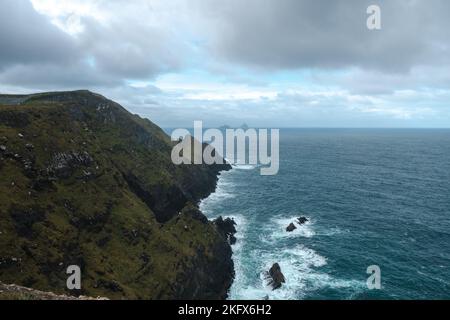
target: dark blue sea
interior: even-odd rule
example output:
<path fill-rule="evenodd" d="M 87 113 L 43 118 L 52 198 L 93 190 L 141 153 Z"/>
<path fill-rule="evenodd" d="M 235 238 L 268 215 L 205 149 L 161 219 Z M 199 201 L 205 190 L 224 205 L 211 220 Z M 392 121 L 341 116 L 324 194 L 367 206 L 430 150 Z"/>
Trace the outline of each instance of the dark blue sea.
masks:
<path fill-rule="evenodd" d="M 220 215 L 234 218 L 238 224 L 238 241 L 234 248 L 236 279 L 230 291 L 230 299 L 366 299 L 450 299 L 450 130 L 368 129 L 287 129 L 280 132 L 280 170 L 277 176 L 261 176 L 258 168 L 253 166 L 238 166 L 220 177 L 217 192 L 202 202 L 201 208 L 211 219 Z M 277 261 L 280 265 L 287 282 L 281 289 L 272 291 L 263 274 Z M 378 265 L 381 270 L 381 290 L 369 290 L 366 284 L 367 266 Z M 301 216 L 306 216 L 310 221 L 290 234 L 285 231 L 286 226 Z"/>

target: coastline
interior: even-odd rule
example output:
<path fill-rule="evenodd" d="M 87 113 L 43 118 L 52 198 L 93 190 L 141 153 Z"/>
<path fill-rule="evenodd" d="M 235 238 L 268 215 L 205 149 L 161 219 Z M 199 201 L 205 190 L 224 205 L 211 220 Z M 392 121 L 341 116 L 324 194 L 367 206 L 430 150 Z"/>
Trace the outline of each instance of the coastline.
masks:
<path fill-rule="evenodd" d="M 228 215 L 224 213 L 219 213 L 214 211 L 210 211 L 207 207 L 207 203 L 210 201 L 219 201 L 215 197 L 221 197 L 224 191 L 222 190 L 224 182 L 226 185 L 226 177 L 223 175 L 230 175 L 236 172 L 237 168 L 231 165 L 231 169 L 221 171 L 219 174 L 215 189 L 208 196 L 201 200 L 199 202 L 198 206 L 203 215 L 207 217 L 209 221 L 214 222 L 217 218 L 222 217 L 225 219 L 230 217 L 236 224 L 236 228 L 237 232 L 235 235 L 237 239 L 237 242 L 230 246 L 232 254 L 231 259 L 233 264 L 233 268 L 234 274 L 230 285 L 227 291 L 227 295 L 226 300 L 231 300 L 232 294 L 232 289 L 236 282 L 236 276 L 238 276 L 237 270 L 239 267 L 239 262 L 236 258 L 236 251 L 240 249 L 242 245 L 242 237 L 243 233 L 241 219 L 237 219 L 237 217 L 232 215 Z"/>

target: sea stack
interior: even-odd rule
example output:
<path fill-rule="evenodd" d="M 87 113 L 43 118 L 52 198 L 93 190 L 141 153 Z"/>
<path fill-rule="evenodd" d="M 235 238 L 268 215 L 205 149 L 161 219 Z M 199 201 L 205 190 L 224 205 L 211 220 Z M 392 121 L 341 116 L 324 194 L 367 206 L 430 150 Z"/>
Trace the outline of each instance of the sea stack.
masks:
<path fill-rule="evenodd" d="M 269 279 L 269 284 L 272 288 L 274 290 L 279 289 L 285 281 L 285 278 L 278 263 L 275 263 L 270 269 L 268 273 Z"/>

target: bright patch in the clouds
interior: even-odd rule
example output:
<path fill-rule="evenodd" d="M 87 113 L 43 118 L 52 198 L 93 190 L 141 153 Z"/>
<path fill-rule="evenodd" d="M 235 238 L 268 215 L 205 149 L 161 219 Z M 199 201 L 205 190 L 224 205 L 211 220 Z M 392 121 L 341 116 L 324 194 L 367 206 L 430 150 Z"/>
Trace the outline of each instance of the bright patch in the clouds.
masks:
<path fill-rule="evenodd" d="M 106 20 L 104 15 L 98 6 L 98 2 L 90 0 L 31 0 L 34 7 L 39 13 L 49 16 L 52 22 L 53 23 L 64 31 L 72 35 L 76 35 L 84 30 L 81 20 L 82 17 L 88 17 L 93 18 L 99 21 Z"/>

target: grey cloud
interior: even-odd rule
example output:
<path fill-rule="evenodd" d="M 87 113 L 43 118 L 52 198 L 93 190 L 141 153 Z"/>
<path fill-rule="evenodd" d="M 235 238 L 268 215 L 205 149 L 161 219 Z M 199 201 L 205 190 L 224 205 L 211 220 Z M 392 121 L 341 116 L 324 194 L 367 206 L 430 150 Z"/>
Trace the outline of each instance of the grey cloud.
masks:
<path fill-rule="evenodd" d="M 188 51 L 189 47 L 177 40 L 177 36 L 164 28 L 164 26 L 156 27 L 150 25 L 141 19 L 145 17 L 145 13 L 140 13 L 136 10 L 135 14 L 141 14 L 140 18 L 129 15 L 124 15 L 110 22 L 106 25 L 87 18 L 81 20 L 86 30 L 80 37 L 80 44 L 83 49 L 94 61 L 100 72 L 104 72 L 113 76 L 124 77 L 130 79 L 144 79 L 165 72 L 177 70 L 181 67 L 185 58 L 189 55 Z"/>
<path fill-rule="evenodd" d="M 69 90 L 73 89 L 97 87 L 99 88 L 123 85 L 122 79 L 112 77 L 98 72 L 86 63 L 82 61 L 77 61 L 69 64 L 61 64 L 43 63 L 27 65 L 17 65 L 7 68 L 4 72 L 0 73 L 0 82 L 19 87 L 23 87 L 34 88 L 38 90 L 53 90 L 62 88 Z"/>
<path fill-rule="evenodd" d="M 449 51 L 450 35 L 450 22 L 447 17 L 450 7 L 450 2 L 443 0 L 417 1 L 357 0 L 336 0 L 332 1 L 320 0 L 229 0 L 231 1 L 211 2 L 200 1 L 202 9 L 206 10 L 212 24 L 212 49 L 226 60 L 266 70 L 308 68 L 345 68 L 351 66 L 394 72 L 406 72 L 414 65 L 442 63 Z M 379 4 L 382 11 L 382 31 L 369 31 L 366 26 L 366 9 L 371 4 Z"/>
<path fill-rule="evenodd" d="M 50 18 L 36 12 L 29 0 L 1 0 L 0 5 L 0 81 L 5 85 L 14 85 L 40 89 L 67 89 L 76 88 L 109 87 L 124 84 L 126 80 L 150 79 L 161 73 L 177 70 L 189 54 L 189 47 L 165 24 L 152 23 L 147 17 L 151 9 L 144 1 L 124 4 L 120 1 L 109 1 L 99 2 L 102 9 L 113 15 L 106 24 L 89 17 L 80 17 L 79 21 L 84 30 L 73 37 L 50 22 Z M 73 18 L 70 14 L 67 19 Z"/>
<path fill-rule="evenodd" d="M 74 42 L 68 35 L 58 29 L 49 22 L 47 18 L 37 13 L 34 9 L 29 1 L 21 0 L 1 0 L 0 5 L 0 70 L 12 65 L 22 64 L 45 63 L 67 63 L 78 58 L 78 53 Z"/>

